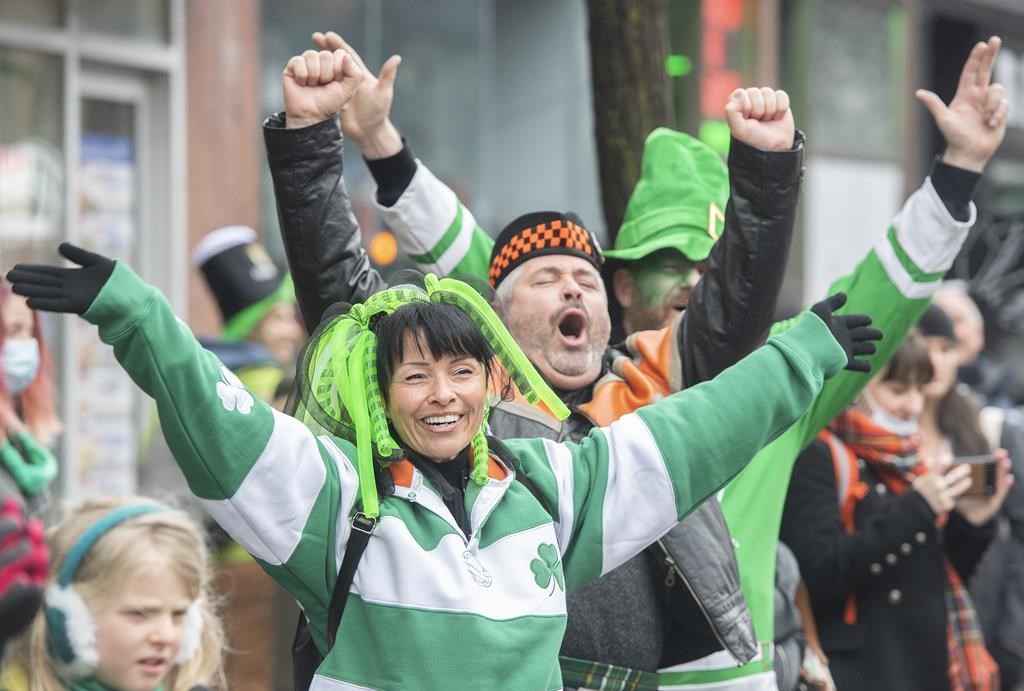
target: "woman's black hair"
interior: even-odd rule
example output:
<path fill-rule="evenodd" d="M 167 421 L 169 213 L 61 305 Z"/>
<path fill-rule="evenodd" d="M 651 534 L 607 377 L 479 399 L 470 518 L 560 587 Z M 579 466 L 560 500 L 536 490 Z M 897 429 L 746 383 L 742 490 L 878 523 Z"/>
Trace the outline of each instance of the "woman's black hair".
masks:
<path fill-rule="evenodd" d="M 923 336 L 916 330 L 912 330 L 897 349 L 886 366 L 882 377 L 882 381 L 895 381 L 908 384 L 924 385 L 931 381 L 934 375 L 934 370 L 931 360 L 928 345 Z"/>
<path fill-rule="evenodd" d="M 406 345 L 405 334 L 410 333 L 418 350 L 437 359 L 445 356 L 470 357 L 482 363 L 490 377 L 495 375 L 497 359 L 494 351 L 475 322 L 461 309 L 454 305 L 441 302 L 413 302 L 397 308 L 391 315 L 379 319 L 375 326 L 377 338 L 377 372 L 382 394 L 386 402 L 389 383 L 395 370 L 404 358 Z M 508 381 L 503 383 L 501 392 L 503 398 L 507 396 L 506 390 L 512 384 Z"/>

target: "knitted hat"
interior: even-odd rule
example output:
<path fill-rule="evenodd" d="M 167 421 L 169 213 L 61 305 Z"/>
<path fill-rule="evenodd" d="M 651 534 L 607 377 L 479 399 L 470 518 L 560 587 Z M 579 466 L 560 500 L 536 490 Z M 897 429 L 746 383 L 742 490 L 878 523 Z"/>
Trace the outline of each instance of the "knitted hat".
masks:
<path fill-rule="evenodd" d="M 945 338 L 952 342 L 957 342 L 953 323 L 949 316 L 938 305 L 930 304 L 917 323 L 917 327 L 923 336 L 928 337 L 936 336 Z"/>
<path fill-rule="evenodd" d="M 272 308 L 281 303 L 294 301 L 294 291 L 290 276 L 282 274 L 257 239 L 255 230 L 246 226 L 226 226 L 212 231 L 202 238 L 193 251 L 192 262 L 203 274 L 220 310 L 224 322 L 223 339 L 227 341 L 238 341 L 246 338 Z"/>
<path fill-rule="evenodd" d="M 675 248 L 690 260 L 696 262 L 705 260 L 724 227 L 724 211 L 729 193 L 728 170 L 720 156 L 706 145 L 691 136 L 665 128 L 657 128 L 647 137 L 644 148 L 641 178 L 629 200 L 622 225 L 616 237 L 613 249 L 605 253 L 608 258 L 634 261 L 663 248 Z"/>
<path fill-rule="evenodd" d="M 507 275 L 519 265 L 530 259 L 548 254 L 563 254 L 579 256 L 599 268 L 603 260 L 600 246 L 596 238 L 585 226 L 582 221 L 575 213 L 567 212 L 542 211 L 521 215 L 506 226 L 497 237 L 491 256 L 489 278 L 492 288 L 496 288 Z"/>

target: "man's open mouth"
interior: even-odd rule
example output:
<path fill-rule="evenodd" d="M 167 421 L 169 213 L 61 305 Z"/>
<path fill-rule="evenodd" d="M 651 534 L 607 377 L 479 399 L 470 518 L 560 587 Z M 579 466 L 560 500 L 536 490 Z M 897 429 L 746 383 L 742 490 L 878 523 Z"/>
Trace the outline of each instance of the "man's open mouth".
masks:
<path fill-rule="evenodd" d="M 585 314 L 579 310 L 573 309 L 565 312 L 558 322 L 557 327 L 559 332 L 564 339 L 570 343 L 578 343 L 582 341 L 585 332 L 586 324 Z"/>
<path fill-rule="evenodd" d="M 673 310 L 681 312 L 686 309 L 687 306 L 692 293 L 692 289 L 688 287 L 675 294 L 668 303 Z"/>

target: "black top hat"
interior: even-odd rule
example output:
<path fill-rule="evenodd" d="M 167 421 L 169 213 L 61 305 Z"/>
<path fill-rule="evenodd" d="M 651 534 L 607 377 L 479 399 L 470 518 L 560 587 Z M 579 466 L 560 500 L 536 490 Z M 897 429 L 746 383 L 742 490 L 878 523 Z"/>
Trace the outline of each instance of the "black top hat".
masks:
<path fill-rule="evenodd" d="M 239 339 L 247 337 L 249 329 L 244 333 L 233 333 L 244 325 L 254 326 L 271 307 L 279 301 L 272 298 L 288 282 L 258 240 L 255 230 L 247 226 L 225 226 L 208 233 L 196 246 L 192 255 L 192 262 L 203 274 L 220 310 L 225 326 L 225 337 Z M 247 311 L 264 302 L 268 303 L 259 315 L 246 315 Z"/>

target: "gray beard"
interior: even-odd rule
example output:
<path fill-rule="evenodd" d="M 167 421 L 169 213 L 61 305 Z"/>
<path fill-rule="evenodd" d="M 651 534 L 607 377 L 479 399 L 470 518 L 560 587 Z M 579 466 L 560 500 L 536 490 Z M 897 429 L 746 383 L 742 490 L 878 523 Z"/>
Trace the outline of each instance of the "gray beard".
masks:
<path fill-rule="evenodd" d="M 599 351 L 592 348 L 587 351 L 568 352 L 562 351 L 552 352 L 548 350 L 547 361 L 553 369 L 566 376 L 578 376 L 584 374 L 593 368 L 603 355 L 603 348 Z"/>
<path fill-rule="evenodd" d="M 527 313 L 521 315 L 514 310 L 504 314 L 504 323 L 529 360 L 536 366 L 540 362 L 546 362 L 552 369 L 565 376 L 580 376 L 595 368 L 600 362 L 605 352 L 610 334 L 610 324 L 606 321 L 603 325 L 592 321 L 583 346 L 573 350 L 566 350 L 554 347 L 557 337 L 557 329 L 546 319 Z"/>

